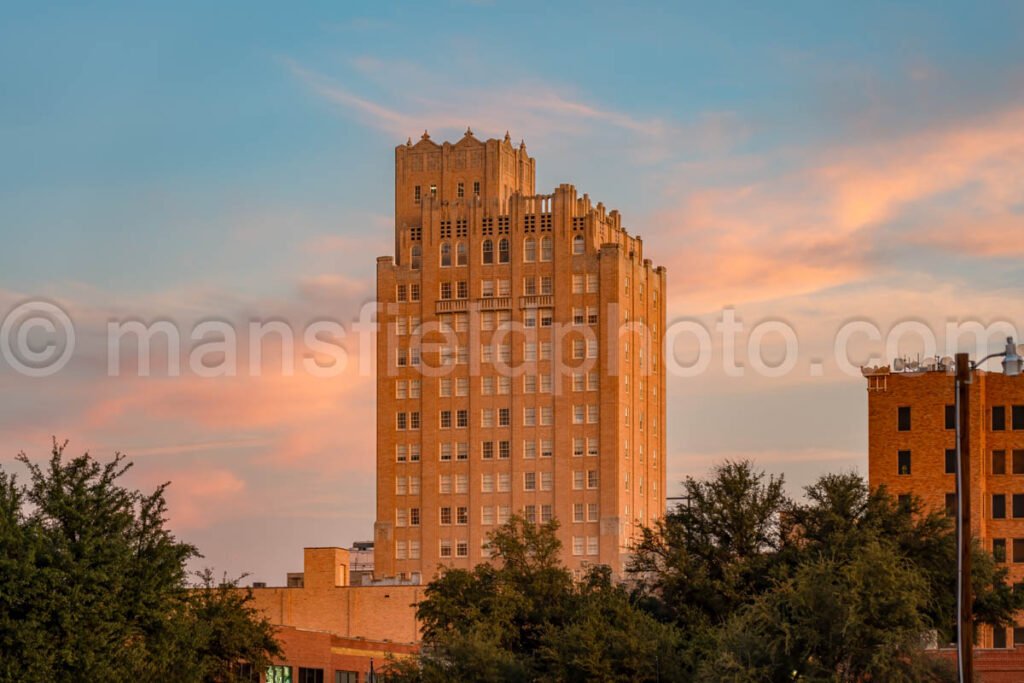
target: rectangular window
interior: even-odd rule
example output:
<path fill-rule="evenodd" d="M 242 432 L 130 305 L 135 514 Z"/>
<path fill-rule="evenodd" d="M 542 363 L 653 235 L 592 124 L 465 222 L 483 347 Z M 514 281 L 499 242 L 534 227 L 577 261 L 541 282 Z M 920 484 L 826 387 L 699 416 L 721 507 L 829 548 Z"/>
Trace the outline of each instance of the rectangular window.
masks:
<path fill-rule="evenodd" d="M 955 405 L 945 405 L 945 429 L 950 430 L 954 430 L 956 427 L 956 419 L 957 413 Z"/>
<path fill-rule="evenodd" d="M 416 495 L 420 494 L 420 477 L 416 476 L 411 476 L 413 477 L 409 477 L 409 493 L 412 495 Z"/>
<path fill-rule="evenodd" d="M 456 378 L 456 395 L 462 397 L 467 396 L 469 392 L 469 378 L 466 377 Z"/>
<path fill-rule="evenodd" d="M 1007 546 L 1006 545 L 1006 538 L 993 538 L 992 545 L 993 559 L 998 563 L 1005 563 L 1007 558 L 1006 557 Z"/>
<path fill-rule="evenodd" d="M 578 537 L 574 536 L 572 539 L 573 547 L 572 551 L 574 556 L 579 556 L 583 555 L 584 549 L 584 545 L 585 539 L 582 537 Z"/>
<path fill-rule="evenodd" d="M 494 441 L 484 441 L 481 445 L 481 455 L 482 459 L 488 460 L 493 459 L 494 455 Z"/>
<path fill-rule="evenodd" d="M 1024 538 L 1015 538 L 1012 545 L 1013 555 L 1013 563 L 1024 563 Z"/>
<path fill-rule="evenodd" d="M 511 475 L 508 473 L 498 473 L 498 492 L 510 492 L 511 488 Z"/>
<path fill-rule="evenodd" d="M 499 445 L 499 450 L 498 455 L 499 459 L 509 459 L 511 454 L 510 441 L 506 440 L 498 441 Z"/>
<path fill-rule="evenodd" d="M 440 510 L 439 523 L 442 525 L 450 525 L 452 521 L 451 507 L 441 507 Z"/>
<path fill-rule="evenodd" d="M 1007 648 L 1007 631 L 1005 626 L 995 626 L 993 629 L 993 648 L 998 649 L 1003 649 Z"/>
<path fill-rule="evenodd" d="M 464 474 L 457 474 L 455 477 L 455 493 L 459 494 L 463 494 L 468 493 L 468 475 Z"/>
<path fill-rule="evenodd" d="M 498 427 L 506 427 L 510 426 L 510 408 L 500 408 L 498 412 Z"/>
<path fill-rule="evenodd" d="M 898 475 L 911 475 L 911 451 L 907 450 L 898 451 Z"/>
<path fill-rule="evenodd" d="M 572 294 L 580 294 L 584 293 L 584 275 L 573 275 L 572 280 Z"/>
<path fill-rule="evenodd" d="M 536 472 L 524 472 L 524 490 L 529 491 L 536 491 Z"/>
<path fill-rule="evenodd" d="M 587 470 L 587 489 L 596 489 L 598 486 L 598 470 Z"/>
<path fill-rule="evenodd" d="M 468 557 L 468 542 L 465 540 L 459 540 L 456 544 L 456 557 Z"/>
<path fill-rule="evenodd" d="M 461 506 L 456 508 L 456 525 L 464 525 L 468 524 L 468 507 Z"/>
<path fill-rule="evenodd" d="M 588 521 L 592 522 L 596 522 L 599 518 L 598 513 L 599 508 L 597 503 L 589 503 L 588 506 Z"/>
<path fill-rule="evenodd" d="M 540 521 L 543 523 L 547 523 L 551 521 L 553 517 L 553 509 L 552 505 L 548 504 L 541 505 L 541 512 Z"/>
<path fill-rule="evenodd" d="M 1006 452 L 1003 450 L 994 450 L 992 453 L 992 475 L 1002 475 L 1006 474 Z"/>
<path fill-rule="evenodd" d="M 541 439 L 541 451 L 540 455 L 544 458 L 548 458 L 553 456 L 553 441 L 550 439 Z"/>
<path fill-rule="evenodd" d="M 463 182 L 458 182 L 457 187 L 457 198 L 463 198 L 465 193 L 465 187 Z"/>
<path fill-rule="evenodd" d="M 1006 498 L 1004 494 L 992 494 L 992 509 L 991 511 L 992 519 L 1006 519 Z"/>
<path fill-rule="evenodd" d="M 992 406 L 991 431 L 1005 431 L 1006 427 L 1006 411 L 1005 406 Z"/>
<path fill-rule="evenodd" d="M 955 517 L 957 513 L 957 499 L 955 493 L 945 493 L 945 505 L 946 515 L 950 517 Z M 908 495 L 907 500 L 909 505 L 909 497 Z M 1005 509 L 1005 502 L 1004 507 Z"/>
<path fill-rule="evenodd" d="M 484 506 L 481 510 L 481 520 L 482 524 L 487 525 L 492 525 L 494 522 L 494 510 L 493 506 Z"/>
<path fill-rule="evenodd" d="M 542 491 L 551 491 L 553 487 L 553 472 L 541 472 L 541 485 L 540 487 Z"/>
<path fill-rule="evenodd" d="M 440 453 L 439 457 L 440 461 L 450 461 L 452 458 L 452 444 L 449 442 L 444 442 L 440 444 Z"/>
<path fill-rule="evenodd" d="M 494 479 L 493 474 L 488 473 L 481 475 L 481 491 L 484 493 L 492 493 L 494 490 Z"/>
<path fill-rule="evenodd" d="M 1014 405 L 1012 408 L 1012 429 L 1015 431 L 1019 431 L 1024 430 L 1024 405 Z"/>
<path fill-rule="evenodd" d="M 945 454 L 945 474 L 955 474 L 957 470 L 957 453 L 956 449 L 946 449 Z"/>
<path fill-rule="evenodd" d="M 1012 450 L 1012 470 L 1013 474 L 1024 474 L 1024 450 Z"/>
<path fill-rule="evenodd" d="M 1016 519 L 1024 518 L 1024 494 L 1015 494 L 1012 496 L 1013 516 Z"/>
<path fill-rule="evenodd" d="M 584 504 L 580 503 L 576 503 L 573 507 L 573 521 L 577 523 L 581 523 L 585 521 L 584 514 Z"/>
<path fill-rule="evenodd" d="M 500 505 L 497 509 L 497 524 L 503 524 L 507 523 L 511 515 L 510 506 L 506 505 Z"/>
<path fill-rule="evenodd" d="M 599 547 L 599 541 L 598 537 L 587 537 L 587 555 L 597 555 Z"/>
<path fill-rule="evenodd" d="M 493 395 L 494 391 L 494 376 L 481 377 L 481 395 Z"/>
<path fill-rule="evenodd" d="M 456 411 L 456 426 L 459 428 L 468 428 L 468 410 L 461 409 Z"/>
<path fill-rule="evenodd" d="M 584 487 L 584 471 L 573 471 L 573 490 L 582 490 Z"/>
<path fill-rule="evenodd" d="M 451 417 L 452 419 L 452 415 L 450 410 L 441 410 L 440 413 L 440 427 L 443 429 L 451 428 L 452 424 Z"/>
<path fill-rule="evenodd" d="M 469 447 L 468 442 L 457 442 L 457 460 L 463 461 L 468 460 L 469 454 Z"/>
<path fill-rule="evenodd" d="M 409 508 L 409 520 L 410 526 L 420 526 L 420 508 Z"/>
<path fill-rule="evenodd" d="M 396 447 L 396 462 L 407 462 L 407 446 L 403 444 L 397 444 Z"/>
<path fill-rule="evenodd" d="M 898 409 L 898 431 L 911 431 L 911 407 L 907 406 L 900 406 Z"/>
<path fill-rule="evenodd" d="M 452 548 L 450 540 L 441 540 L 439 546 L 439 553 L 440 557 L 445 558 L 450 558 L 452 555 Z"/>
<path fill-rule="evenodd" d="M 442 494 L 450 494 L 452 491 L 452 480 L 450 474 L 443 474 L 439 476 L 439 492 Z"/>
<path fill-rule="evenodd" d="M 536 442 L 532 440 L 525 440 L 523 443 L 523 459 L 534 459 L 536 456 Z"/>
<path fill-rule="evenodd" d="M 523 509 L 525 521 L 532 523 L 536 523 L 536 505 L 526 505 Z"/>

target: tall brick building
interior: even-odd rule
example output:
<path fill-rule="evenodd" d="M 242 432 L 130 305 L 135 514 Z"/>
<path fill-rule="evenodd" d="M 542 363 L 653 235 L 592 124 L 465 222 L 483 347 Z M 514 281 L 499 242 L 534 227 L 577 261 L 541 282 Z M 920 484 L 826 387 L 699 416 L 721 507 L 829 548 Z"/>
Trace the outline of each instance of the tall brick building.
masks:
<path fill-rule="evenodd" d="M 515 513 L 536 521 L 558 518 L 566 564 L 575 571 L 599 562 L 620 571 L 637 522 L 648 524 L 665 510 L 665 371 L 661 353 L 665 324 L 665 271 L 644 257 L 642 240 L 622 228 L 620 216 L 563 183 L 551 194 L 535 195 L 535 160 L 508 139 L 480 141 L 468 130 L 459 142 L 437 144 L 425 133 L 420 141 L 397 147 L 395 157 L 395 255 L 378 258 L 377 289 L 380 329 L 377 351 L 377 520 L 375 524 L 375 576 L 432 576 L 439 564 L 468 568 L 486 559 L 486 534 Z"/>
<path fill-rule="evenodd" d="M 930 509 L 955 511 L 956 438 L 955 433 L 955 379 L 950 369 L 939 366 L 924 372 L 890 372 L 888 368 L 866 370 L 869 401 L 869 480 L 872 488 L 884 484 L 894 496 L 917 495 Z M 978 371 L 971 386 L 970 445 L 971 458 L 970 489 L 972 532 L 983 548 L 992 552 L 997 562 L 1008 564 L 1010 584 L 1024 581 L 1024 377 Z M 983 647 L 1010 647 L 1024 644 L 1024 614 L 1015 629 L 980 629 L 979 644 Z"/>

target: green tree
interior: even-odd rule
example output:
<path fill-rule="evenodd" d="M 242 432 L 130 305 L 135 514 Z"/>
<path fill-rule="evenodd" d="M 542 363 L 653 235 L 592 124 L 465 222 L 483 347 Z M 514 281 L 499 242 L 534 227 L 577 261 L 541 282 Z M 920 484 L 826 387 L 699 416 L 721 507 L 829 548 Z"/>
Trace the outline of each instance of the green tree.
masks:
<path fill-rule="evenodd" d="M 418 617 L 423 625 L 423 651 L 420 658 L 392 663 L 389 674 L 397 681 L 640 681 L 675 680 L 671 673 L 677 669 L 678 636 L 672 626 L 661 624 L 634 606 L 627 591 L 613 582 L 607 567 L 598 567 L 579 583 L 560 562 L 556 520 L 539 526 L 515 516 L 489 536 L 492 561 L 469 570 L 445 569 L 424 591 L 424 600 L 418 605 Z"/>
<path fill-rule="evenodd" d="M 844 561 L 822 557 L 802 563 L 793 577 L 740 610 L 721 627 L 714 648 L 705 654 L 700 671 L 701 679 L 735 682 L 774 681 L 828 681 L 853 683 L 868 680 L 900 682 L 949 680 L 950 670 L 923 652 L 926 624 L 922 612 L 927 599 L 927 581 L 889 545 L 872 541 L 861 547 L 856 556 Z"/>
<path fill-rule="evenodd" d="M 915 572 L 927 583 L 926 599 L 920 608 L 927 627 L 936 630 L 946 640 L 952 638 L 955 622 L 957 551 L 953 520 L 946 515 L 933 510 L 926 510 L 918 497 L 900 505 L 882 486 L 870 492 L 865 481 L 855 473 L 827 474 L 805 489 L 806 503 L 793 505 L 790 515 L 801 539 L 803 553 L 819 556 L 850 558 L 859 553 L 865 544 L 878 541 L 892 543 L 899 556 L 913 565 Z M 975 598 L 973 609 L 976 621 L 991 625 L 1012 625 L 1014 614 L 1024 608 L 1024 591 L 1015 590 L 1007 581 L 1008 568 L 996 564 L 992 556 L 976 545 L 972 557 L 972 587 Z"/>
<path fill-rule="evenodd" d="M 186 563 L 199 554 L 193 546 L 178 541 L 166 527 L 165 485 L 146 495 L 118 484 L 130 466 L 120 454 L 104 465 L 87 455 L 64 459 L 64 445 L 55 441 L 49 461 L 40 467 L 21 454 L 18 459 L 29 469 L 29 483 L 21 486 L 14 476 L 0 470 L 0 652 L 0 680 L 78 681 L 83 680 L 125 681 L 148 680 L 208 681 L 230 680 L 232 668 L 243 659 L 262 667 L 278 650 L 271 625 L 249 608 L 250 596 L 230 584 L 212 587 L 208 573 L 197 591 L 188 586 Z"/>
<path fill-rule="evenodd" d="M 726 462 L 714 469 L 710 478 L 703 481 L 688 477 L 684 484 L 684 503 L 656 522 L 654 528 L 644 528 L 628 568 L 646 597 L 645 606 L 660 618 L 674 621 L 691 635 L 720 623 L 737 609 L 771 588 L 776 580 L 787 576 L 791 559 L 787 551 L 790 538 L 785 512 L 792 504 L 783 491 L 783 478 L 770 477 L 756 470 L 750 461 Z"/>

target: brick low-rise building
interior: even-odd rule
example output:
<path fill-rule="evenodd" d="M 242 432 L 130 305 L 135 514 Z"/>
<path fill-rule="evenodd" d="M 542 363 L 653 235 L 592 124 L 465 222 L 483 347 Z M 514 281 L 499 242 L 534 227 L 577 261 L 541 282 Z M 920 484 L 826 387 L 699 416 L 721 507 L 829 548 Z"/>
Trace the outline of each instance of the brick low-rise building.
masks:
<path fill-rule="evenodd" d="M 345 548 L 305 548 L 302 581 L 292 581 L 290 586 L 253 588 L 254 604 L 276 627 L 284 652 L 269 672 L 253 672 L 253 680 L 258 676 L 284 682 L 323 681 L 327 683 L 364 683 L 372 663 L 378 673 L 385 665 L 389 657 L 402 658 L 418 651 L 421 630 L 415 616 L 416 605 L 422 597 L 423 587 L 412 585 L 350 585 L 351 571 L 350 552 Z"/>
<path fill-rule="evenodd" d="M 887 368 L 865 369 L 869 408 L 869 481 L 873 488 L 884 484 L 895 497 L 916 496 L 930 509 L 956 513 L 956 440 L 955 377 L 949 364 L 938 363 L 912 371 L 894 372 Z M 976 371 L 970 389 L 970 513 L 972 533 L 982 547 L 994 554 L 995 560 L 1009 568 L 1009 583 L 1024 582 L 1024 376 L 1011 377 L 1003 374 Z M 979 646 L 987 648 L 1024 647 L 1024 614 L 1015 629 L 979 629 Z"/>

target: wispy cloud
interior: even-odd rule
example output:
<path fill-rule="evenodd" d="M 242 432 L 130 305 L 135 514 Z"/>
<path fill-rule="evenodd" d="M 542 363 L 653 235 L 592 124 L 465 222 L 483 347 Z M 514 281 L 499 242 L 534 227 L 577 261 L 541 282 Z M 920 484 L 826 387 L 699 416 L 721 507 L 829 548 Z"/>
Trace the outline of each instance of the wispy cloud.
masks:
<path fill-rule="evenodd" d="M 487 135 L 500 136 L 507 130 L 518 131 L 534 142 L 552 140 L 556 135 L 577 138 L 593 137 L 605 131 L 616 137 L 626 136 L 631 142 L 625 147 L 634 160 L 645 162 L 661 160 L 673 149 L 705 150 L 732 146 L 749 135 L 749 129 L 734 112 L 709 112 L 690 122 L 679 122 L 656 117 L 644 117 L 602 105 L 576 93 L 572 87 L 535 78 L 501 82 L 497 85 L 459 84 L 440 79 L 414 65 L 361 56 L 351 62 L 354 72 L 373 83 L 378 94 L 374 99 L 362 94 L 342 76 L 329 77 L 286 58 L 284 63 L 293 75 L 314 93 L 337 106 L 342 113 L 400 140 L 425 128 L 437 134 L 459 134 L 468 126 Z"/>

